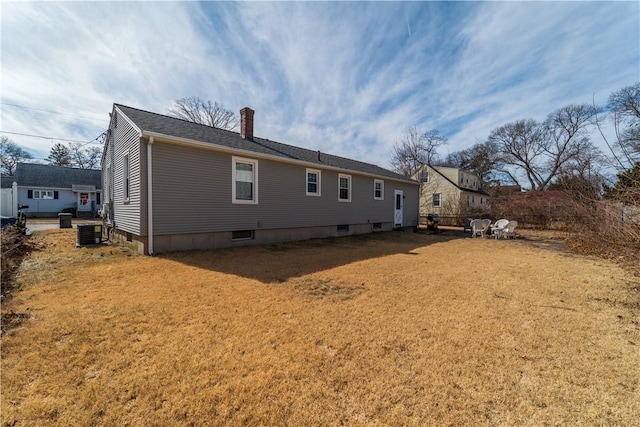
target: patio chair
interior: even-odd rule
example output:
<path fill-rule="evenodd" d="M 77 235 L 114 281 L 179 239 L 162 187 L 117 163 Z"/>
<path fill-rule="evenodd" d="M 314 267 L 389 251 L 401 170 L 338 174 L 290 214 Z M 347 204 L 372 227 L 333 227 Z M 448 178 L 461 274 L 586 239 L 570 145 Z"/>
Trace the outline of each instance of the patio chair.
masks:
<path fill-rule="evenodd" d="M 472 238 L 479 234 L 483 239 L 489 229 L 491 222 L 489 219 L 473 219 L 470 223 Z"/>
<path fill-rule="evenodd" d="M 491 227 L 491 231 L 492 235 L 494 235 L 496 239 L 498 239 L 503 236 L 503 232 L 509 222 L 507 219 L 498 219 Z"/>
<path fill-rule="evenodd" d="M 510 238 L 514 238 L 514 240 L 516 236 L 515 233 L 515 229 L 518 225 L 518 221 L 512 220 L 514 221 L 509 221 L 507 225 L 502 232 L 502 233 L 506 239 Z"/>

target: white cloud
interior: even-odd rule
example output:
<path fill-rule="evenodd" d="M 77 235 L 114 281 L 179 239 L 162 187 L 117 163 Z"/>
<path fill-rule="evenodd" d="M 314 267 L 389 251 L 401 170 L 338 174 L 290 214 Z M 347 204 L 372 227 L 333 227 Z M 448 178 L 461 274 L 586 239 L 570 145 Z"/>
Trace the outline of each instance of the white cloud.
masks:
<path fill-rule="evenodd" d="M 590 102 L 593 92 L 601 103 L 611 92 L 638 80 L 640 8 L 637 3 L 526 2 L 324 3 L 166 2 L 152 3 L 122 2 L 62 3 L 2 3 L 2 130 L 90 140 L 107 126 L 107 115 L 114 101 L 164 114 L 175 98 L 196 95 L 221 102 L 234 111 L 248 105 L 256 110 L 256 135 L 386 166 L 392 145 L 410 125 L 439 130 L 450 138 L 449 151 L 459 150 L 485 138 L 492 128 L 523 117 L 542 119 L 546 114 L 569 103 Z M 47 156 L 50 141 L 15 137 L 15 141 Z M 48 114 L 7 104 L 66 113 Z"/>

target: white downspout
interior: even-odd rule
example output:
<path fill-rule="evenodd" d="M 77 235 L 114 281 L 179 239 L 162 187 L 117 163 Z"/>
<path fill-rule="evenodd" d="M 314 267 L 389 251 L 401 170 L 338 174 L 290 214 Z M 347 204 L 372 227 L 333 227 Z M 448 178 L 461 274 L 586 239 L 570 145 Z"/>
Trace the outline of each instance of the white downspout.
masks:
<path fill-rule="evenodd" d="M 17 182 L 14 181 L 12 184 L 12 197 L 11 208 L 11 212 L 9 216 L 16 217 L 18 216 L 19 209 L 18 208 L 18 186 Z"/>
<path fill-rule="evenodd" d="M 152 173 L 152 146 L 154 141 L 154 137 L 150 135 L 147 145 L 147 180 L 148 202 L 148 215 L 147 224 L 148 228 L 147 232 L 148 236 L 148 251 L 149 255 L 153 255 L 153 196 Z"/>

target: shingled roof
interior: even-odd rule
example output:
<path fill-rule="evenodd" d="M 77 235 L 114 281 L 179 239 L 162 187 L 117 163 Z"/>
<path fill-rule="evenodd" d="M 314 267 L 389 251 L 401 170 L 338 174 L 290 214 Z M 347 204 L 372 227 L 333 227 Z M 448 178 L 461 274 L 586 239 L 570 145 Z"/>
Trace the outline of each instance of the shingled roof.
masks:
<path fill-rule="evenodd" d="M 49 165 L 28 163 L 18 163 L 13 177 L 2 177 L 3 187 L 5 182 L 15 182 L 21 187 L 71 188 L 75 185 L 95 186 L 96 190 L 102 188 L 101 170 L 83 169 Z"/>
<path fill-rule="evenodd" d="M 249 139 L 243 139 L 239 133 L 211 127 L 168 116 L 133 108 L 119 104 L 114 105 L 141 130 L 173 137 L 214 144 L 228 148 L 248 151 L 280 158 L 314 164 L 320 167 L 331 167 L 409 182 L 418 184 L 417 182 L 404 176 L 375 165 L 329 154 L 256 137 Z"/>
<path fill-rule="evenodd" d="M 444 179 L 457 188 L 462 191 L 470 193 L 473 193 L 485 196 L 489 196 L 491 195 L 481 188 L 480 188 L 476 190 L 468 188 L 461 186 L 454 182 L 446 176 L 439 170 L 437 166 L 431 166 L 432 171 L 433 170 Z"/>

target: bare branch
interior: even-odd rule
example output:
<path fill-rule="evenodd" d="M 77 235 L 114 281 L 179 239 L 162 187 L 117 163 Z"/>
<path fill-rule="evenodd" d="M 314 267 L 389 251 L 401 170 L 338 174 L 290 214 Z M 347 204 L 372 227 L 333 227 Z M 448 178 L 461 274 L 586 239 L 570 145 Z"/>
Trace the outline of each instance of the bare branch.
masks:
<path fill-rule="evenodd" d="M 5 174 L 12 175 L 14 174 L 16 165 L 20 162 L 32 158 L 31 154 L 22 148 L 6 136 L 0 136 L 0 168 Z"/>
<path fill-rule="evenodd" d="M 239 123 L 238 116 L 230 110 L 226 109 L 223 105 L 217 102 L 205 101 L 196 96 L 184 98 L 175 101 L 174 107 L 170 108 L 169 111 L 174 117 L 200 124 L 222 129 L 233 130 L 238 127 Z"/>
<path fill-rule="evenodd" d="M 426 164 L 431 164 L 438 158 L 437 148 L 447 143 L 447 138 L 439 133 L 437 130 L 422 131 L 415 126 L 410 126 L 401 140 L 397 141 L 393 147 L 392 157 L 390 162 L 392 167 L 395 171 L 408 177 L 412 177 Z"/>

